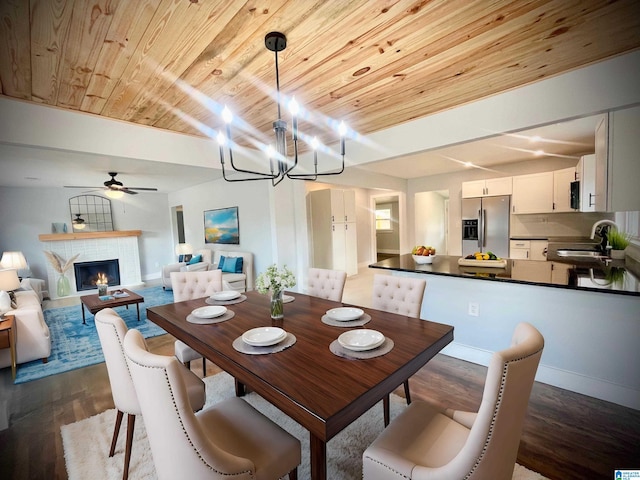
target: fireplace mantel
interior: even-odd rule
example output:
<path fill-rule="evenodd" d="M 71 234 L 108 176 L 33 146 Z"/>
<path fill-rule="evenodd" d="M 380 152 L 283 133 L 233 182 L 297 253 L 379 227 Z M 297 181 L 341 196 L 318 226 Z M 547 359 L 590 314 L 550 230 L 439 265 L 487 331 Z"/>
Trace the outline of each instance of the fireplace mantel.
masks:
<path fill-rule="evenodd" d="M 142 232 L 141 230 L 129 230 L 125 231 L 112 231 L 90 232 L 78 232 L 62 234 L 39 234 L 39 241 L 57 241 L 80 240 L 103 238 L 111 238 L 135 236 L 140 236 Z"/>

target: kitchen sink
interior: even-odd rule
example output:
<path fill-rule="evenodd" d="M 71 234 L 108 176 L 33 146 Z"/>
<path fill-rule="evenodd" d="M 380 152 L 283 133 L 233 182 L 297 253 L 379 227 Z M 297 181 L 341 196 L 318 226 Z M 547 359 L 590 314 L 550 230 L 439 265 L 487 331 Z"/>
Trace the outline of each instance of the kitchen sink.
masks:
<path fill-rule="evenodd" d="M 556 253 L 559 257 L 578 257 L 588 259 L 594 258 L 593 259 L 607 258 L 607 256 L 598 251 L 590 250 L 582 250 L 562 249 L 558 249 Z"/>

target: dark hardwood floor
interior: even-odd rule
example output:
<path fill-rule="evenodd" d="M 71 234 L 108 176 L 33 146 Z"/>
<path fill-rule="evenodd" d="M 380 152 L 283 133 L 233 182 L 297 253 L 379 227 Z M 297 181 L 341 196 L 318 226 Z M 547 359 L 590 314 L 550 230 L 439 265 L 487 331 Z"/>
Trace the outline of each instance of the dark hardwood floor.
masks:
<path fill-rule="evenodd" d="M 535 383 L 518 454 L 519 463 L 554 480 L 613 479 L 615 468 L 640 469 L 640 412 L 546 385 Z M 61 426 L 96 414 L 113 407 L 106 367 L 103 363 L 19 385 L 13 385 L 9 368 L 0 369 L 0 416 L 4 415 L 10 427 L 0 431 L 0 479 L 67 479 L 60 430 Z M 486 368 L 439 354 L 410 380 L 413 399 L 427 398 L 456 409 L 477 410 L 481 399 Z M 168 335 L 148 339 L 150 350 L 170 355 L 173 350 L 173 338 Z M 201 362 L 193 362 L 193 370 L 202 376 Z M 206 372 L 210 375 L 220 370 L 208 363 Z"/>

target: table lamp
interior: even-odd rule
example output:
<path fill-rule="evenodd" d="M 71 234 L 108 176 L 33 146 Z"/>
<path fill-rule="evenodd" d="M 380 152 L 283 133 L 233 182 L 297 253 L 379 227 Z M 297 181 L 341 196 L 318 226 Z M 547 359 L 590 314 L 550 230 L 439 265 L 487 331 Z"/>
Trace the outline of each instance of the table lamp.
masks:
<path fill-rule="evenodd" d="M 17 270 L 13 269 L 5 269 L 0 271 L 0 291 L 4 291 L 10 299 L 8 310 L 0 307 L 0 318 L 3 318 L 5 313 L 11 309 L 11 301 L 14 301 L 13 295 L 13 291 L 20 288 L 20 281 L 17 274 Z"/>
<path fill-rule="evenodd" d="M 193 248 L 190 244 L 186 243 L 180 243 L 176 245 L 175 250 L 176 255 L 178 255 L 178 262 L 188 261 L 193 253 Z"/>
<path fill-rule="evenodd" d="M 22 252 L 20 251 L 5 251 L 2 255 L 0 262 L 0 268 L 5 269 L 14 269 L 18 271 L 29 268 L 27 262 Z M 30 276 L 30 272 L 22 272 L 23 276 Z M 20 277 L 20 273 L 18 276 Z"/>

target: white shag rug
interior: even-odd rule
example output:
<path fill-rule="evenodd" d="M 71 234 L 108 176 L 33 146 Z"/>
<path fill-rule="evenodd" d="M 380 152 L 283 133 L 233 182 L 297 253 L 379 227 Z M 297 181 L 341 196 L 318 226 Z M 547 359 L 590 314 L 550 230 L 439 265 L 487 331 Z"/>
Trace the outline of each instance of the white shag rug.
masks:
<path fill-rule="evenodd" d="M 121 480 L 124 461 L 126 419 L 121 427 L 115 454 L 110 459 L 108 455 L 116 416 L 115 408 L 89 418 L 61 427 L 66 466 L 69 480 Z M 383 429 L 382 401 L 327 443 L 328 477 L 333 480 L 362 480 L 362 453 Z M 298 479 L 305 480 L 310 479 L 309 456 L 309 434 L 305 429 L 255 393 L 251 393 L 244 397 L 249 403 L 299 439 L 302 445 L 302 463 L 298 469 Z M 157 478 L 142 417 L 137 417 L 129 473 L 129 480 L 152 480 Z M 214 404 L 235 394 L 233 378 L 224 372 L 205 378 L 207 397 L 206 406 Z M 543 476 L 516 464 L 513 480 L 546 480 Z M 395 417 L 405 406 L 404 398 L 391 394 L 391 417 Z"/>

